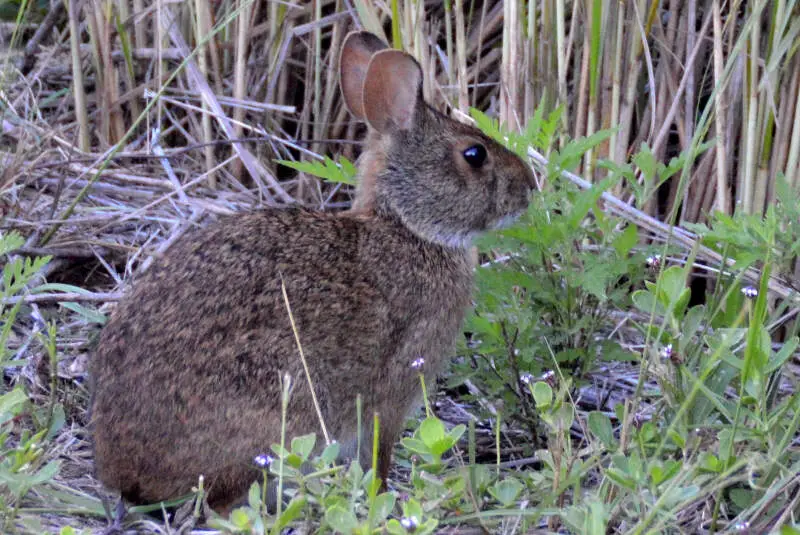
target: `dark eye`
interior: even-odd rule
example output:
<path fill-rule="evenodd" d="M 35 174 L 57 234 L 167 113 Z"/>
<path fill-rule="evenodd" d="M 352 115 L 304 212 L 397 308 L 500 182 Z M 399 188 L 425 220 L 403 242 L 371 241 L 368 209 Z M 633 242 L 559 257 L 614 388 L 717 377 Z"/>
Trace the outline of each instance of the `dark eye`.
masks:
<path fill-rule="evenodd" d="M 485 147 L 480 144 L 476 144 L 465 149 L 462 154 L 467 163 L 473 168 L 480 168 L 485 162 L 487 155 Z"/>

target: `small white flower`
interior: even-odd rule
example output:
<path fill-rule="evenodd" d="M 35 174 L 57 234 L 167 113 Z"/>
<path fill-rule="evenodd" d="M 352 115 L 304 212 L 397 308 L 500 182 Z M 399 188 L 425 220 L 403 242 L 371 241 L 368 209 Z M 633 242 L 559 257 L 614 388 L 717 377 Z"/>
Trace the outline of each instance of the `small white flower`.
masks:
<path fill-rule="evenodd" d="M 662 358 L 667 359 L 671 357 L 673 352 L 673 348 L 672 344 L 668 344 L 667 346 L 663 348 L 662 353 Z"/>
<path fill-rule="evenodd" d="M 254 458 L 255 464 L 262 468 L 270 466 L 274 459 L 268 455 L 259 455 Z"/>
<path fill-rule="evenodd" d="M 403 528 L 407 531 L 415 531 L 419 524 L 418 520 L 414 517 L 402 517 L 400 521 Z"/>
<path fill-rule="evenodd" d="M 520 380 L 525 384 L 530 384 L 533 379 L 532 375 L 529 373 L 524 373 L 520 376 Z"/>
<path fill-rule="evenodd" d="M 750 299 L 756 298 L 758 294 L 758 290 L 754 287 L 750 286 L 748 286 L 741 289 L 742 294 L 747 298 Z"/>
<path fill-rule="evenodd" d="M 750 526 L 749 522 L 742 522 L 734 525 L 734 529 L 737 531 L 746 531 L 748 530 Z"/>
<path fill-rule="evenodd" d="M 424 364 L 425 360 L 423 357 L 419 357 L 411 363 L 411 367 L 418 370 L 421 369 Z"/>
<path fill-rule="evenodd" d="M 660 264 L 661 260 L 660 256 L 657 255 L 647 256 L 646 262 L 647 266 L 651 268 L 657 268 Z"/>
<path fill-rule="evenodd" d="M 549 370 L 542 374 L 541 379 L 543 381 L 549 381 L 553 380 L 555 376 L 555 372 L 553 370 Z"/>

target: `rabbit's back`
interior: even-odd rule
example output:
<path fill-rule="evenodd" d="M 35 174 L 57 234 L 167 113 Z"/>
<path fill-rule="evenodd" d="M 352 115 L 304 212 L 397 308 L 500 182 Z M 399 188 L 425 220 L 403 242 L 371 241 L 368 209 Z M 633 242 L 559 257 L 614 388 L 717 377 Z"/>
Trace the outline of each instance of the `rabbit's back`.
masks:
<path fill-rule="evenodd" d="M 416 352 L 430 358 L 445 356 L 459 327 L 469 295 L 471 269 L 463 255 L 417 239 L 399 223 L 385 220 L 340 217 L 293 208 L 233 216 L 184 236 L 135 284 L 131 295 L 121 302 L 102 334 L 91 372 L 94 382 L 92 411 L 98 476 L 133 501 L 155 501 L 186 493 L 202 473 L 211 486 L 211 499 L 240 495 L 257 476 L 251 460 L 280 440 L 280 379 L 289 373 L 295 385 L 287 415 L 289 436 L 320 431 L 280 286 L 283 280 L 322 412 L 332 436 L 347 444 L 355 433 L 355 394 L 363 394 L 367 411 L 379 410 L 392 434 L 417 396 L 416 375 L 409 365 Z"/>

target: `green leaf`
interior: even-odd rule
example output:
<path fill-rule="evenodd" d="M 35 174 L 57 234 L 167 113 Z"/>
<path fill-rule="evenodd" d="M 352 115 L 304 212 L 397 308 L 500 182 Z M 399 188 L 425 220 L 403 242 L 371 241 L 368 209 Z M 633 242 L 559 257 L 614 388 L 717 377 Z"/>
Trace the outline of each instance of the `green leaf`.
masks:
<path fill-rule="evenodd" d="M 607 505 L 597 500 L 592 499 L 589 504 L 589 514 L 587 515 L 585 527 L 588 529 L 584 532 L 588 535 L 605 535 L 608 531 L 607 525 L 608 521 L 609 513 Z"/>
<path fill-rule="evenodd" d="M 332 160 L 326 156 L 323 161 L 303 162 L 299 162 L 288 160 L 276 160 L 276 162 L 282 165 L 304 173 L 322 178 L 331 182 L 355 185 L 355 167 L 348 161 L 344 158 L 340 159 L 344 162 L 340 167 Z"/>
<path fill-rule="evenodd" d="M 663 463 L 659 461 L 656 461 L 651 464 L 649 468 L 651 479 L 655 485 L 659 485 L 664 482 L 670 479 L 677 474 L 681 466 L 681 462 L 674 460 L 668 460 Z"/>
<path fill-rule="evenodd" d="M 419 502 L 414 499 L 410 499 L 403 504 L 403 516 L 405 517 L 414 519 L 418 525 L 420 523 L 423 517 L 423 509 Z"/>
<path fill-rule="evenodd" d="M 659 300 L 664 307 L 668 309 L 672 305 L 681 299 L 682 294 L 686 289 L 684 268 L 677 266 L 671 266 L 662 271 L 660 278 L 660 289 Z"/>
<path fill-rule="evenodd" d="M 654 295 L 651 291 L 645 290 L 637 290 L 632 295 L 632 300 L 635 306 L 642 312 L 648 315 L 654 313 L 659 316 L 664 316 L 666 311 L 664 307 L 656 300 Z"/>
<path fill-rule="evenodd" d="M 437 418 L 432 416 L 425 419 L 421 424 L 419 430 L 419 437 L 427 447 L 429 450 L 438 442 L 445 438 L 445 428 L 443 423 Z"/>
<path fill-rule="evenodd" d="M 636 167 L 638 167 L 642 174 L 646 184 L 646 193 L 652 191 L 652 182 L 656 175 L 657 169 L 660 162 L 655 156 L 650 148 L 646 143 L 642 143 L 639 152 L 633 155 L 632 160 Z M 645 199 L 637 199 L 642 203 Z"/>
<path fill-rule="evenodd" d="M 21 386 L 17 386 L 11 391 L 1 396 L 0 397 L 0 424 L 3 424 L 16 416 L 18 410 L 22 404 L 28 401 L 28 398 Z"/>
<path fill-rule="evenodd" d="M 49 481 L 57 474 L 60 469 L 60 461 L 52 461 L 33 473 L 20 472 L 14 473 L 6 471 L 0 471 L 0 483 L 5 484 L 11 493 L 18 499 L 23 498 L 28 491 L 36 486 Z"/>
<path fill-rule="evenodd" d="M 293 438 L 291 442 L 291 452 L 299 456 L 304 461 L 308 460 L 314 448 L 316 441 L 316 435 L 313 433 L 302 436 Z"/>
<path fill-rule="evenodd" d="M 601 412 L 593 411 L 588 415 L 588 424 L 591 431 L 608 449 L 616 449 L 616 442 L 613 435 L 613 428 L 609 417 Z"/>
<path fill-rule="evenodd" d="M 681 335 L 679 340 L 678 351 L 681 354 L 685 354 L 687 346 L 692 340 L 692 338 L 697 332 L 700 327 L 706 310 L 703 305 L 698 305 L 691 308 L 686 314 L 682 322 Z"/>
<path fill-rule="evenodd" d="M 700 464 L 701 468 L 709 472 L 715 473 L 719 473 L 723 469 L 723 465 L 715 455 L 709 452 L 703 452 L 700 456 Z"/>
<path fill-rule="evenodd" d="M 408 533 L 398 520 L 394 519 L 390 519 L 386 526 L 387 531 L 392 535 L 408 535 Z"/>
<path fill-rule="evenodd" d="M 626 256 L 636 244 L 638 241 L 638 228 L 633 224 L 628 224 L 622 232 L 618 233 L 616 237 L 612 240 L 612 245 L 620 256 Z"/>
<path fill-rule="evenodd" d="M 583 219 L 588 215 L 589 211 L 596 207 L 598 199 L 602 196 L 603 193 L 613 185 L 613 180 L 609 177 L 594 185 L 588 190 L 581 192 L 578 196 L 569 215 L 567 223 L 573 229 L 578 227 Z"/>
<path fill-rule="evenodd" d="M 61 403 L 56 403 L 52 410 L 52 417 L 44 439 L 49 440 L 53 440 L 66 423 L 66 416 L 64 408 Z"/>
<path fill-rule="evenodd" d="M 26 240 L 16 231 L 12 231 L 4 235 L 0 234 L 0 255 L 4 255 L 22 247 Z"/>
<path fill-rule="evenodd" d="M 524 487 L 518 480 L 512 477 L 509 477 L 489 488 L 489 493 L 505 507 L 510 507 L 515 501 Z"/>
<path fill-rule="evenodd" d="M 300 517 L 301 514 L 306 505 L 307 501 L 304 495 L 298 493 L 290 502 L 283 511 L 277 522 L 278 526 L 278 530 L 281 530 Z"/>
<path fill-rule="evenodd" d="M 347 534 L 353 533 L 358 526 L 358 521 L 354 513 L 339 505 L 335 505 L 327 510 L 325 514 L 325 521 L 336 531 L 340 533 Z"/>
<path fill-rule="evenodd" d="M 55 292 L 76 293 L 86 295 L 91 293 L 89 290 L 73 285 L 61 283 L 44 283 L 31 290 L 32 294 L 51 292 Z"/>
<path fill-rule="evenodd" d="M 609 468 L 604 472 L 607 477 L 613 482 L 619 486 L 627 489 L 632 491 L 636 491 L 636 483 L 634 479 L 630 477 L 626 474 L 618 470 L 613 468 Z"/>
<path fill-rule="evenodd" d="M 245 529 L 249 528 L 251 523 L 250 518 L 245 508 L 237 508 L 231 512 L 230 519 L 233 524 L 240 529 Z"/>
<path fill-rule="evenodd" d="M 452 430 L 448 432 L 448 437 L 453 444 L 457 443 L 466 430 L 466 426 L 462 424 L 454 426 Z"/>
<path fill-rule="evenodd" d="M 729 489 L 729 496 L 734 505 L 740 510 L 745 510 L 751 508 L 758 499 L 759 495 L 753 489 L 741 487 Z"/>
<path fill-rule="evenodd" d="M 340 444 L 337 442 L 333 442 L 327 446 L 320 455 L 320 460 L 325 466 L 331 465 L 335 463 L 338 457 L 340 450 Z"/>
<path fill-rule="evenodd" d="M 94 309 L 91 309 L 74 302 L 59 302 L 60 306 L 76 313 L 89 323 L 93 323 L 101 325 L 105 324 L 108 318 L 103 314 Z"/>
<path fill-rule="evenodd" d="M 396 495 L 392 492 L 386 492 L 376 496 L 371 508 L 374 520 L 378 522 L 382 522 L 390 515 L 394 508 L 396 500 Z"/>
<path fill-rule="evenodd" d="M 506 146 L 505 135 L 499 130 L 499 122 L 491 118 L 479 109 L 474 108 L 470 108 L 469 112 L 471 117 L 475 120 L 476 126 L 487 136 L 504 146 Z"/>
<path fill-rule="evenodd" d="M 532 391 L 536 406 L 541 409 L 545 409 L 552 404 L 553 394 L 552 388 L 545 382 L 539 381 L 534 384 Z"/>
<path fill-rule="evenodd" d="M 600 356 L 603 361 L 610 362 L 636 362 L 640 359 L 636 353 L 624 348 L 618 343 L 612 340 L 602 340 L 599 345 L 600 347 Z"/>
<path fill-rule="evenodd" d="M 413 453 L 422 454 L 428 454 L 430 450 L 426 444 L 420 440 L 412 437 L 405 437 L 401 439 L 401 443 L 403 447 Z"/>
<path fill-rule="evenodd" d="M 796 336 L 795 336 L 783 344 L 780 350 L 775 355 L 771 357 L 764 371 L 766 374 L 770 374 L 776 371 L 783 366 L 788 359 L 792 356 L 800 343 L 800 339 Z"/>
<path fill-rule="evenodd" d="M 262 489 L 260 483 L 255 480 L 251 485 L 248 491 L 248 506 L 255 510 L 259 510 L 261 506 L 262 502 L 261 498 L 262 494 Z"/>

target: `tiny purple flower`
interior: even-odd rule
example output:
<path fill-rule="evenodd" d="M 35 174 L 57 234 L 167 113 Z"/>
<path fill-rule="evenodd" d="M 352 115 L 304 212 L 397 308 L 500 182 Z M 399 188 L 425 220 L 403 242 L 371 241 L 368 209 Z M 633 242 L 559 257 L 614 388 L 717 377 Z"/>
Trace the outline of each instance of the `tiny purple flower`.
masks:
<path fill-rule="evenodd" d="M 749 299 L 753 299 L 758 296 L 758 291 L 755 287 L 749 286 L 742 288 L 741 291 L 744 296 Z"/>
<path fill-rule="evenodd" d="M 411 367 L 415 369 L 420 370 L 424 364 L 425 360 L 423 357 L 419 357 L 411 363 Z"/>
<path fill-rule="evenodd" d="M 533 379 L 533 376 L 529 373 L 523 373 L 520 377 L 520 381 L 527 385 L 528 384 L 530 384 Z"/>
<path fill-rule="evenodd" d="M 260 467 L 265 468 L 271 465 L 274 459 L 268 455 L 259 455 L 254 458 L 255 464 Z"/>
<path fill-rule="evenodd" d="M 647 266 L 652 269 L 657 269 L 659 268 L 661 263 L 661 258 L 657 255 L 647 256 L 646 262 Z"/>
<path fill-rule="evenodd" d="M 402 517 L 400 521 L 401 525 L 406 531 L 411 532 L 415 531 L 418 526 L 418 520 L 414 517 Z"/>
<path fill-rule="evenodd" d="M 668 359 L 672 357 L 673 352 L 673 348 L 672 344 L 668 344 L 667 346 L 663 348 L 662 353 L 662 358 L 664 359 Z"/>

